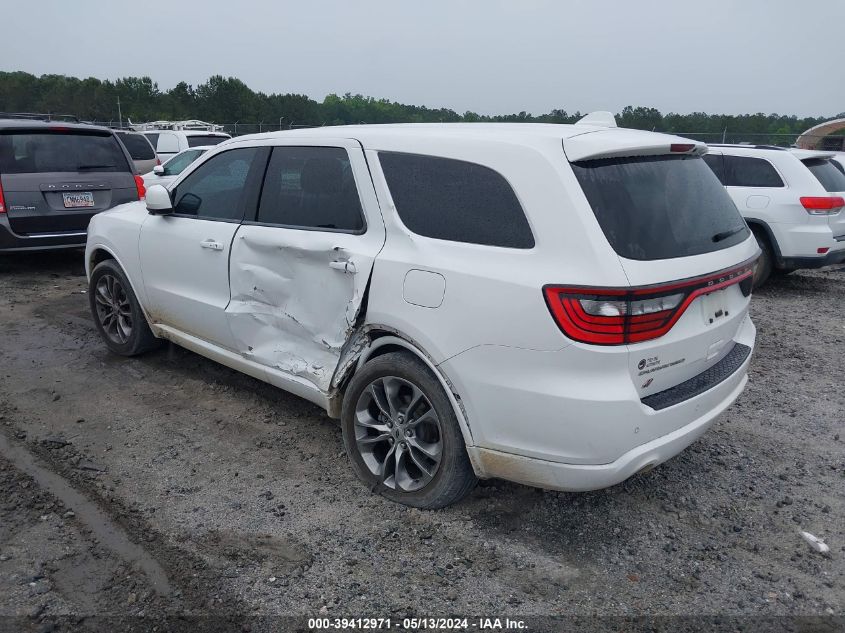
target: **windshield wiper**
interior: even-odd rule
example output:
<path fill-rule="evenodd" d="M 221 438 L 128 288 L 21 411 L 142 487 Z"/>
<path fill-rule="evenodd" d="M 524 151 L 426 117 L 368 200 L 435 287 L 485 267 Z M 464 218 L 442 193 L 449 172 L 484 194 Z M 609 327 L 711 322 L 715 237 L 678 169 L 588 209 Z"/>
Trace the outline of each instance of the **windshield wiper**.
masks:
<path fill-rule="evenodd" d="M 90 170 L 94 169 L 109 168 L 113 168 L 116 166 L 113 164 L 101 164 L 103 165 L 95 164 L 89 165 L 80 165 L 76 167 L 77 171 Z"/>
<path fill-rule="evenodd" d="M 712 238 L 712 242 L 718 242 L 723 240 L 741 231 L 746 228 L 745 225 L 743 225 L 715 234 Z"/>

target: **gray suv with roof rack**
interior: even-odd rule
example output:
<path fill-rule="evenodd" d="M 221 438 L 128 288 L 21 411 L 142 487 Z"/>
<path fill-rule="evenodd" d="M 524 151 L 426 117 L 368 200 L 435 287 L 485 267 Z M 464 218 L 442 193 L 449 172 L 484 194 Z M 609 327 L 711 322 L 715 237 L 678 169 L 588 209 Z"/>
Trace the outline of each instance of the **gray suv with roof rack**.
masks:
<path fill-rule="evenodd" d="M 123 203 L 141 199 L 144 195 L 143 181 L 137 174 L 131 156 L 112 130 L 103 127 L 66 121 L 72 117 L 62 117 L 59 121 L 55 115 L 7 114 L 0 113 L 0 252 L 76 248 L 85 247 L 88 223 L 93 215 Z"/>

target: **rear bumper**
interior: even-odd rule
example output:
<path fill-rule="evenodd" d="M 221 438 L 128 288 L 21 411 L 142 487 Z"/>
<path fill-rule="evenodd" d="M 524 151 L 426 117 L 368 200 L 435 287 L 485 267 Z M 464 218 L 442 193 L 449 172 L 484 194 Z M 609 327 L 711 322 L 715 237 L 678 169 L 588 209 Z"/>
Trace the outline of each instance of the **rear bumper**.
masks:
<path fill-rule="evenodd" d="M 666 461 L 681 452 L 702 435 L 713 423 L 718 416 L 733 403 L 743 390 L 747 382 L 747 366 L 750 361 L 750 356 L 731 381 L 730 389 L 716 406 L 685 426 L 645 444 L 635 447 L 611 463 L 598 465 L 582 464 L 568 464 L 536 459 L 489 449 L 475 448 L 470 450 L 470 457 L 479 475 L 483 477 L 498 477 L 541 488 L 575 492 L 601 489 L 618 484 L 639 472 L 648 470 Z"/>
<path fill-rule="evenodd" d="M 756 334 L 752 320 L 745 316 L 733 338 L 733 346 L 719 362 L 674 387 L 642 397 L 633 382 L 627 359 L 611 357 L 623 351 L 597 348 L 579 350 L 575 344 L 555 353 L 481 345 L 439 365 L 451 381 L 465 411 L 472 436 L 467 441 L 468 451 L 477 475 L 483 478 L 496 477 L 545 488 L 574 491 L 598 489 L 618 483 L 635 473 L 668 460 L 698 438 L 743 390 Z"/>
<path fill-rule="evenodd" d="M 845 262 L 845 248 L 837 251 L 833 251 L 821 256 L 815 257 L 785 257 L 781 260 L 784 268 L 791 269 L 807 269 L 820 268 Z"/>
<path fill-rule="evenodd" d="M 86 243 L 87 232 L 50 233 L 46 234 L 22 235 L 14 233 L 8 223 L 8 219 L 0 215 L 0 252 L 12 252 L 67 249 L 84 248 Z"/>

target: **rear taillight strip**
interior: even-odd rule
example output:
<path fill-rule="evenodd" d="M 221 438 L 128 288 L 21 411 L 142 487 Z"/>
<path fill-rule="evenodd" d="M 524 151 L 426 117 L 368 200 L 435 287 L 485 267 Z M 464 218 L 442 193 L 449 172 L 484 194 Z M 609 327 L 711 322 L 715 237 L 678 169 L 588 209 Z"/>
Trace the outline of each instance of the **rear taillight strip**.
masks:
<path fill-rule="evenodd" d="M 749 296 L 756 261 L 755 257 L 736 267 L 703 276 L 662 284 L 628 288 L 601 288 L 554 285 L 545 285 L 543 292 L 548 307 L 557 325 L 566 336 L 578 342 L 600 345 L 620 345 L 651 340 L 664 335 L 672 328 L 693 301 L 697 298 L 739 283 L 744 295 Z M 645 302 L 681 294 L 685 295 L 676 307 L 643 314 L 630 314 L 634 303 L 641 308 Z M 620 304 L 625 306 L 624 314 L 599 315 L 587 313 L 582 304 L 582 299 L 594 302 L 608 302 L 609 310 L 617 309 Z M 590 303 L 590 309 L 595 311 L 595 303 Z M 659 304 L 652 307 L 663 307 Z"/>

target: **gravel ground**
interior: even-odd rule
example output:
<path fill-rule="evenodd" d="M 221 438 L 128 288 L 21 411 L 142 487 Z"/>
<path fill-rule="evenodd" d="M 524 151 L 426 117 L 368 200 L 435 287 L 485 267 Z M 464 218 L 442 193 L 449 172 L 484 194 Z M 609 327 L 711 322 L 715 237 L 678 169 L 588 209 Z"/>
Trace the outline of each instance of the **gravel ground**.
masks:
<path fill-rule="evenodd" d="M 339 428 L 312 404 L 173 346 L 130 360 L 108 354 L 89 318 L 81 253 L 0 257 L 0 616 L 15 616 L 18 629 L 48 631 L 57 622 L 82 631 L 92 615 L 110 615 L 127 630 L 138 624 L 136 616 L 193 615 L 232 631 L 244 617 L 285 615 L 376 616 L 471 614 L 659 616 L 725 614 L 734 616 L 845 615 L 845 439 L 845 267 L 775 278 L 753 298 L 752 310 L 759 335 L 748 388 L 737 402 L 700 441 L 663 466 L 605 491 L 576 494 L 549 492 L 498 481 L 484 482 L 462 504 L 433 513 L 407 509 L 370 494 L 354 477 L 344 455 Z M 831 550 L 826 556 L 813 551 L 798 533 L 803 529 L 825 539 Z"/>

